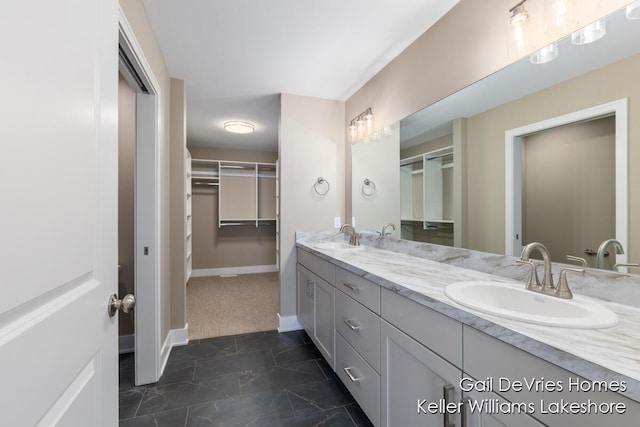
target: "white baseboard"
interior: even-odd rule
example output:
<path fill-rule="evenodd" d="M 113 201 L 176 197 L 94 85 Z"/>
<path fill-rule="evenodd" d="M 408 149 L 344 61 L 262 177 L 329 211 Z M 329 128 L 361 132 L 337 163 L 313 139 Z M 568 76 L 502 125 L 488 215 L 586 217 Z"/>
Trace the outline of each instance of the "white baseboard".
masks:
<path fill-rule="evenodd" d="M 188 344 L 188 324 L 185 324 L 185 327 L 181 329 L 176 329 L 170 330 L 164 343 L 161 350 L 160 368 L 160 377 L 163 373 L 167 362 L 171 352 L 171 349 L 176 346 L 180 346 Z"/>
<path fill-rule="evenodd" d="M 135 336 L 136 335 L 133 334 L 129 335 L 123 335 L 119 336 L 119 354 L 127 353 L 131 353 L 135 351 Z"/>
<path fill-rule="evenodd" d="M 191 277 L 203 277 L 236 274 L 248 274 L 263 273 L 276 272 L 278 271 L 276 263 L 272 265 L 244 266 L 236 267 L 214 268 L 208 269 L 200 269 L 192 270 Z"/>
<path fill-rule="evenodd" d="M 297 316 L 281 316 L 278 312 L 278 332 L 285 332 L 297 330 L 302 330 L 303 328 L 299 321 Z"/>

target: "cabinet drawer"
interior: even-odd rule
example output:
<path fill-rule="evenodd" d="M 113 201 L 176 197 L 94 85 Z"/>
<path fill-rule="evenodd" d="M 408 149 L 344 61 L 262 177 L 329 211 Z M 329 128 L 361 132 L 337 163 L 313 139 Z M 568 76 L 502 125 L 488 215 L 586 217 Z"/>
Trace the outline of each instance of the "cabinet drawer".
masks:
<path fill-rule="evenodd" d="M 380 426 L 380 377 L 376 371 L 347 343 L 341 335 L 336 334 L 336 372 L 339 377 L 372 423 L 376 426 Z"/>
<path fill-rule="evenodd" d="M 380 371 L 380 317 L 342 292 L 336 290 L 335 297 L 335 323 L 336 329 L 349 344 L 378 372 Z"/>
<path fill-rule="evenodd" d="M 380 286 L 357 275 L 340 268 L 336 268 L 335 275 L 335 287 L 347 294 L 374 312 L 378 314 L 380 313 Z"/>
<path fill-rule="evenodd" d="M 310 253 L 298 248 L 297 251 L 297 262 L 303 265 L 309 270 L 329 283 L 333 285 L 335 282 L 335 273 L 336 267 L 327 261 L 321 259 Z"/>
<path fill-rule="evenodd" d="M 381 288 L 381 313 L 383 318 L 393 325 L 457 367 L 462 368 L 462 324 L 433 310 L 385 288 Z"/>

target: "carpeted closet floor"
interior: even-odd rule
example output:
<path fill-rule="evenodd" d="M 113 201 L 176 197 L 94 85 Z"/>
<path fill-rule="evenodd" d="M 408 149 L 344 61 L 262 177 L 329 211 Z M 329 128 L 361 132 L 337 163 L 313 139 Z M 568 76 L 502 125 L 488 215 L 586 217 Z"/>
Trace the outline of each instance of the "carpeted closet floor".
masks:
<path fill-rule="evenodd" d="M 277 316 L 279 301 L 278 273 L 241 274 L 235 277 L 222 277 L 218 276 L 191 278 L 187 287 L 187 317 L 190 340 L 209 338 L 263 331 L 273 330 L 277 328 Z"/>

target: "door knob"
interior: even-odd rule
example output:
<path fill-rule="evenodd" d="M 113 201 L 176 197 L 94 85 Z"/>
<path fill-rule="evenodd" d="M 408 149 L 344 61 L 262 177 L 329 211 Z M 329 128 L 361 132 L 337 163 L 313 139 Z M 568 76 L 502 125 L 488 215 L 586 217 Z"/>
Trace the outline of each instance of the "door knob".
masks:
<path fill-rule="evenodd" d="M 134 295 L 130 294 L 125 295 L 122 299 L 118 299 L 117 294 L 112 294 L 109 300 L 108 309 L 109 316 L 113 317 L 120 308 L 124 313 L 128 313 L 134 309 L 136 301 Z"/>

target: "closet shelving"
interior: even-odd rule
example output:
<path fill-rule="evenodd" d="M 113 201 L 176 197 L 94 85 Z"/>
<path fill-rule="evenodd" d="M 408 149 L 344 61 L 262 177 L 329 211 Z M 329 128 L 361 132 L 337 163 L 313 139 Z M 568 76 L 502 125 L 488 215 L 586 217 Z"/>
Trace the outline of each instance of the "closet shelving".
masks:
<path fill-rule="evenodd" d="M 217 188 L 218 202 L 218 227 L 237 226 L 270 226 L 276 224 L 276 185 L 277 167 L 276 163 L 269 163 L 221 160 L 198 159 L 192 159 L 193 170 L 192 179 L 194 186 Z"/>
<path fill-rule="evenodd" d="M 452 191 L 446 183 L 444 171 L 453 167 L 453 146 L 443 148 L 400 160 L 402 190 L 402 221 L 422 222 L 424 230 L 437 227 L 437 224 L 453 224 L 449 205 Z"/>

